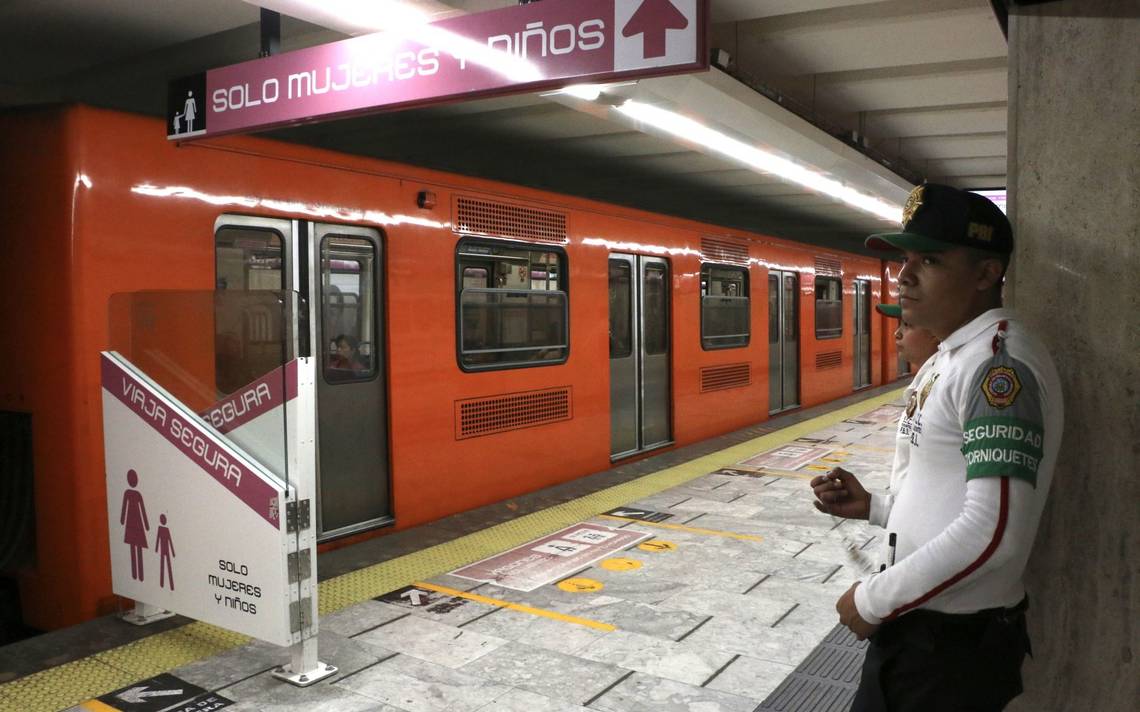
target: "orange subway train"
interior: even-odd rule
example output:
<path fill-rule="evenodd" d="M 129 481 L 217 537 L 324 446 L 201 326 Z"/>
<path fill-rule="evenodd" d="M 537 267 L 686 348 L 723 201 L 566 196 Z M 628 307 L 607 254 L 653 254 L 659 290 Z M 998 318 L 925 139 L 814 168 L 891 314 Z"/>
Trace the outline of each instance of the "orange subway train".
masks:
<path fill-rule="evenodd" d="M 143 371 L 164 370 L 165 385 L 196 408 L 207 408 L 281 357 L 280 322 L 253 323 L 245 313 L 201 318 L 200 295 L 296 294 L 297 335 L 291 347 L 317 359 L 318 491 L 315 522 L 324 548 L 396 531 L 594 473 L 620 462 L 739 429 L 787 410 L 820 404 L 899 377 L 892 327 L 871 308 L 895 288 L 895 266 L 879 260 L 584 199 L 253 137 L 233 137 L 177 146 L 166 141 L 161 120 L 73 105 L 0 115 L 4 210 L 8 223 L 1 269 L 4 368 L 0 370 L 0 405 L 6 449 L 0 575 L 18 582 L 22 621 L 41 631 L 71 625 L 122 607 L 111 591 L 98 352 L 124 346 L 115 294 L 149 292 L 155 300 L 142 325 L 212 359 L 140 350 Z"/>

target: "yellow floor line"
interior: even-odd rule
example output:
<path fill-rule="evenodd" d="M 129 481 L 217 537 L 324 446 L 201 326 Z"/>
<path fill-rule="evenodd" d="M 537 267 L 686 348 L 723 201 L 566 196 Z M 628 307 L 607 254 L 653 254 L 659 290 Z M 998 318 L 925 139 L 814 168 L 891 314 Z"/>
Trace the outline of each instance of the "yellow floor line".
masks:
<path fill-rule="evenodd" d="M 414 582 L 413 586 L 490 605 L 592 628 L 608 632 L 617 629 L 611 624 L 564 614 L 480 595 L 426 582 Z"/>
<path fill-rule="evenodd" d="M 699 534 L 731 538 L 748 541 L 763 542 L 763 536 L 742 534 L 724 531 L 692 527 L 684 525 L 659 522 L 651 522 L 633 518 L 621 517 L 605 514 L 601 514 L 597 518 L 631 522 L 645 526 L 663 528 Z"/>
<path fill-rule="evenodd" d="M 897 389 L 699 458 L 426 549 L 322 582 L 318 587 L 321 616 L 482 559 L 609 510 L 674 487 L 718 469 L 730 466 L 762 451 L 768 450 L 868 411 L 898 398 L 904 390 Z M 52 712 L 81 703 L 141 679 L 220 653 L 249 641 L 248 637 L 197 622 L 0 685 L 0 712 Z M 282 661 L 288 656 L 282 648 Z"/>

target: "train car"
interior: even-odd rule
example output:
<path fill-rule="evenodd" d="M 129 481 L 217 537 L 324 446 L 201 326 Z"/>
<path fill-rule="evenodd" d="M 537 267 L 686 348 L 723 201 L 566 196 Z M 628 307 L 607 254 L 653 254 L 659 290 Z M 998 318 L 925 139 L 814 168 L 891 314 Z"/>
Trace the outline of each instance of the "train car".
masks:
<path fill-rule="evenodd" d="M 24 623 L 39 630 L 70 625 L 121 607 L 111 591 L 98 354 L 113 345 L 113 294 L 151 290 L 296 292 L 304 314 L 299 327 L 318 368 L 319 457 L 317 523 L 324 549 L 405 528 L 607 469 L 616 462 L 709 438 L 793 409 L 823 403 L 893 378 L 894 345 L 871 307 L 881 298 L 886 272 L 882 261 L 583 199 L 253 137 L 234 137 L 180 145 L 169 144 L 160 120 L 81 106 L 13 112 L 0 117 L 5 188 L 0 196 L 8 224 L 1 267 L 4 369 L 0 370 L 0 412 L 19 461 L 8 465 L 32 497 L 6 496 L 13 517 L 34 523 L 34 536 L 6 572 L 18 578 Z M 213 393 L 199 394 L 200 406 L 241 386 L 257 353 L 252 335 L 207 323 Z M 188 316 L 166 324 L 201 345 L 201 326 Z"/>

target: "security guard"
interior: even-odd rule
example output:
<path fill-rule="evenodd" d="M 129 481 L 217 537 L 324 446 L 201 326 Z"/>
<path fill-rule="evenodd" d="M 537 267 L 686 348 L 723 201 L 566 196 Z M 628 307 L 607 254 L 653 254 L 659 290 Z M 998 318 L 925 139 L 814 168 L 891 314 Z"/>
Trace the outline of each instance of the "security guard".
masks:
<path fill-rule="evenodd" d="M 1013 245 L 1012 228 L 1002 212 L 989 199 L 948 186 L 927 183 L 913 190 L 904 209 L 902 232 L 869 236 L 869 248 L 902 250 L 906 260 L 899 277 L 902 319 L 930 331 L 942 341 L 917 386 L 917 402 L 911 425 L 908 472 L 884 518 L 897 543 L 895 564 L 854 584 L 837 602 L 840 620 L 860 638 L 871 637 L 853 710 L 923 711 L 1000 710 L 1022 690 L 1020 668 L 1029 645 L 1024 618 L 1027 601 L 1022 578 L 1052 478 L 1063 427 L 1063 407 L 1058 377 L 1047 350 L 1001 302 L 1001 285 Z M 868 518 L 872 500 L 854 475 L 839 469 L 811 482 L 818 501 L 833 515 Z"/>

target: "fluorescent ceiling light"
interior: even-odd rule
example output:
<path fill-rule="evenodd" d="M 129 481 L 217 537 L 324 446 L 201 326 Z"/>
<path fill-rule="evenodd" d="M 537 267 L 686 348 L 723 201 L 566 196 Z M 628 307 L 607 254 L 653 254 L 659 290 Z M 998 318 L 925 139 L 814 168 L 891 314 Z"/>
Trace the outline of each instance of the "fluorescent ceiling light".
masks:
<path fill-rule="evenodd" d="M 561 88 L 555 91 L 543 93 L 539 96 L 548 97 L 559 95 L 567 95 L 587 101 L 595 101 L 601 96 L 603 89 L 603 85 L 593 84 L 576 84 Z"/>
<path fill-rule="evenodd" d="M 902 207 L 860 192 L 821 173 L 765 150 L 731 137 L 694 120 L 669 110 L 634 100 L 629 100 L 614 108 L 620 113 L 685 141 L 692 142 L 763 172 L 771 174 L 841 201 L 851 206 L 877 216 L 884 220 L 897 223 L 901 222 Z"/>

